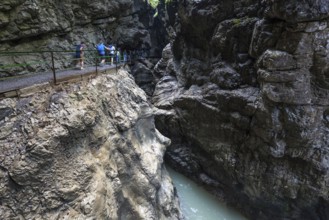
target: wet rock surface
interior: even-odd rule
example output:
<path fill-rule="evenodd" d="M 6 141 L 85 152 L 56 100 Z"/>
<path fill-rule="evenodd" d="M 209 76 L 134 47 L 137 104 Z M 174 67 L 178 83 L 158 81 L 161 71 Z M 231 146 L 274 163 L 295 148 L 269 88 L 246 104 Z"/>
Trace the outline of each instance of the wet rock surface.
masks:
<path fill-rule="evenodd" d="M 170 45 L 172 53 L 169 58 L 165 57 L 156 66 L 154 74 L 159 77 L 153 96 L 153 104 L 164 111 L 156 115 L 156 127 L 166 136 L 172 139 L 172 144 L 166 154 L 167 161 L 182 172 L 201 183 L 224 201 L 240 210 L 252 219 L 328 219 L 328 148 L 328 95 L 327 76 L 329 50 L 328 49 L 328 30 L 327 9 L 328 1 L 220 1 L 187 1 L 178 2 L 178 12 L 175 26 L 175 37 Z"/>
<path fill-rule="evenodd" d="M 69 85 L 61 85 L 53 89 L 49 88 L 26 98 L 10 99 L 4 99 L 0 101 L 0 140 L 1 144 L 0 161 L 0 219 L 6 219 L 180 219 L 181 215 L 172 182 L 164 167 L 163 158 L 166 147 L 170 144 L 170 140 L 160 134 L 154 126 L 154 110 L 147 101 L 145 93 L 136 86 L 132 77 L 125 70 L 119 70 L 118 74 L 100 76 L 87 82 L 83 82 Z"/>

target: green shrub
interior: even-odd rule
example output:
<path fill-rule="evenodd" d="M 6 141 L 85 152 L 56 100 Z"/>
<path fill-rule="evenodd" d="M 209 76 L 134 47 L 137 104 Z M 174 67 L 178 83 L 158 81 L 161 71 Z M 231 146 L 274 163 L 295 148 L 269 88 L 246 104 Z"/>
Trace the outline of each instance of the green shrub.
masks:
<path fill-rule="evenodd" d="M 158 6 L 159 2 L 159 0 L 147 0 L 145 0 L 149 2 L 148 3 L 152 6 L 150 7 L 156 8 Z M 171 2 L 173 0 L 165 0 L 166 5 L 167 4 Z"/>
<path fill-rule="evenodd" d="M 151 6 L 151 7 L 156 8 L 158 5 L 159 4 L 159 0 L 148 0 L 148 1 Z"/>

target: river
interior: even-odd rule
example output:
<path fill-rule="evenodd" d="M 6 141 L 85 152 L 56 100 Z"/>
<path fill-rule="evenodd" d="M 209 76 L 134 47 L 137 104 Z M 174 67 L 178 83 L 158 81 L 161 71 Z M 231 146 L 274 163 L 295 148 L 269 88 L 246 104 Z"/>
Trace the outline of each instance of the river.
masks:
<path fill-rule="evenodd" d="M 248 220 L 240 214 L 221 203 L 212 195 L 202 188 L 181 174 L 175 171 L 167 165 L 166 167 L 173 181 L 178 193 L 179 198 L 182 211 L 186 220 Z"/>

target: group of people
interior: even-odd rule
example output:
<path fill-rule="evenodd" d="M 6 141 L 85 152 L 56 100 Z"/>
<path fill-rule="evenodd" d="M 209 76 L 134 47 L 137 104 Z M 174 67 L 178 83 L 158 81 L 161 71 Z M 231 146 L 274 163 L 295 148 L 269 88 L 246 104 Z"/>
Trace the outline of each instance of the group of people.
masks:
<path fill-rule="evenodd" d="M 103 43 L 99 43 L 96 47 L 100 60 L 100 64 L 102 67 L 105 63 L 107 57 L 111 58 L 109 60 L 112 66 L 114 63 L 114 58 L 116 63 L 120 63 L 122 61 L 126 63 L 128 59 L 128 55 L 126 51 L 123 51 L 122 58 L 123 58 L 121 61 L 121 56 L 120 49 L 116 49 L 115 45 L 111 44 L 107 46 Z M 82 70 L 83 68 L 84 70 L 84 59 L 86 46 L 84 42 L 81 42 L 80 44 L 76 46 L 76 54 L 75 56 L 77 60 L 77 64 L 76 66 Z"/>
<path fill-rule="evenodd" d="M 120 57 L 120 53 L 119 50 L 116 50 L 115 46 L 110 44 L 109 46 L 106 46 L 102 43 L 101 43 L 96 46 L 96 48 L 97 50 L 101 60 L 100 65 L 104 65 L 107 55 L 110 57 L 110 60 L 112 66 L 114 62 L 114 57 L 119 55 Z M 108 53 L 106 53 L 106 50 L 110 52 Z"/>

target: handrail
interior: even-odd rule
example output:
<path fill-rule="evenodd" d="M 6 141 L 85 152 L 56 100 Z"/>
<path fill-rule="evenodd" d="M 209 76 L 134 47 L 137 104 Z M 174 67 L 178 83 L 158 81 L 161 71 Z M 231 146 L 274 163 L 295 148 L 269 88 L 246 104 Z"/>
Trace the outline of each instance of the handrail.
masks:
<path fill-rule="evenodd" d="M 38 51 L 0 51 L 0 74 L 7 77 L 0 77 L 0 82 L 4 82 L 11 79 L 22 78 L 45 73 L 46 74 L 52 73 L 52 78 L 55 85 L 57 82 L 57 75 L 58 71 L 62 71 L 76 69 L 76 65 L 81 58 L 76 58 L 76 50 L 40 50 Z M 133 60 L 159 58 L 161 57 L 154 57 L 148 56 L 150 51 L 146 49 L 128 50 L 116 50 L 110 54 L 110 50 L 106 50 L 106 56 L 99 56 L 97 49 L 92 49 L 88 48 L 84 50 L 85 54 L 84 59 L 86 69 L 94 66 L 96 75 L 100 69 L 100 63 L 101 59 L 105 58 L 108 64 L 112 62 L 115 66 L 116 72 L 118 69 L 118 63 L 128 63 L 132 64 Z M 11 75 L 9 74 L 16 72 L 16 75 Z M 32 70 L 33 74 L 28 73 Z M 19 59 L 21 55 L 23 59 Z M 1 61 L 1 57 L 5 58 Z M 120 55 L 118 58 L 118 51 Z M 22 73 L 24 74 L 18 74 L 18 72 Z"/>
<path fill-rule="evenodd" d="M 0 51 L 0 55 L 3 54 L 19 54 L 23 53 L 24 55 L 24 53 L 28 54 L 35 53 L 41 53 L 58 52 L 71 52 L 69 53 L 74 52 L 75 54 L 76 50 L 41 50 L 39 51 Z M 83 50 L 86 51 L 98 51 L 95 49 L 86 49 L 88 50 Z"/>
<path fill-rule="evenodd" d="M 35 53 L 41 53 L 58 52 L 68 52 L 72 53 L 73 51 L 75 54 L 76 50 L 43 50 L 27 51 L 6 51 L 0 50 L 0 55 L 3 54 L 13 54 L 28 53 L 26 54 Z M 150 49 L 138 49 L 136 50 L 125 50 L 128 51 L 150 51 Z M 97 52 L 97 49 L 85 49 L 82 51 L 88 51 Z M 114 50 L 117 51 L 119 50 Z M 121 49 L 120 51 L 122 51 Z"/>
<path fill-rule="evenodd" d="M 37 62 L 24 63 L 18 64 L 12 64 L 4 65 L 0 65 L 0 69 L 4 69 L 14 67 L 28 66 L 32 64 L 33 66 L 33 64 L 48 63 L 44 61 L 39 61 Z"/>

